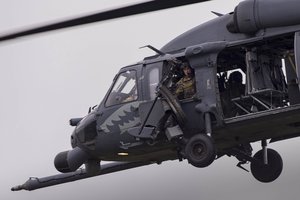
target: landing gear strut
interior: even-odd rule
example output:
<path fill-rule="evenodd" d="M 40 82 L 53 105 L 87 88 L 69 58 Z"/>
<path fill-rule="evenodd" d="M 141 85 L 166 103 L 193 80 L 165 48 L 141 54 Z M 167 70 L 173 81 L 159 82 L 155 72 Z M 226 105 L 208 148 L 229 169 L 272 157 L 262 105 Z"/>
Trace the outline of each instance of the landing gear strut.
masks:
<path fill-rule="evenodd" d="M 238 147 L 231 150 L 229 154 L 234 156 L 240 161 L 238 165 L 241 168 L 247 171 L 249 171 L 242 167 L 241 166 L 241 164 L 245 164 L 250 161 L 250 166 L 251 172 L 255 179 L 259 180 L 258 181 L 266 183 L 271 182 L 277 179 L 280 175 L 282 171 L 283 167 L 283 162 L 281 157 L 278 152 L 272 149 L 268 149 L 267 146 L 267 141 L 263 139 L 262 144 L 262 149 L 260 150 L 252 157 L 252 149 L 247 148 L 242 148 L 243 146 Z"/>
<path fill-rule="evenodd" d="M 206 134 L 200 134 L 196 135 L 191 138 L 190 138 L 185 147 L 185 155 L 189 163 L 196 167 L 202 168 L 208 166 L 215 160 L 216 156 L 216 150 L 211 137 L 210 136 L 212 132 L 210 115 L 209 113 L 205 113 L 204 115 L 205 123 Z"/>

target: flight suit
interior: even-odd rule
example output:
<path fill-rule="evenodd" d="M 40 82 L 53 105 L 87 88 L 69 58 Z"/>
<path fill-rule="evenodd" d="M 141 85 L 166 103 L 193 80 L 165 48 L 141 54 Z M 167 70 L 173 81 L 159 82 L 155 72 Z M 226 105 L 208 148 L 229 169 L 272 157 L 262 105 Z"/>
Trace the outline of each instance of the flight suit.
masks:
<path fill-rule="evenodd" d="M 176 89 L 175 93 L 179 100 L 180 99 L 184 99 L 193 97 L 196 91 L 195 88 L 195 81 L 194 77 L 182 77 L 176 84 Z"/>

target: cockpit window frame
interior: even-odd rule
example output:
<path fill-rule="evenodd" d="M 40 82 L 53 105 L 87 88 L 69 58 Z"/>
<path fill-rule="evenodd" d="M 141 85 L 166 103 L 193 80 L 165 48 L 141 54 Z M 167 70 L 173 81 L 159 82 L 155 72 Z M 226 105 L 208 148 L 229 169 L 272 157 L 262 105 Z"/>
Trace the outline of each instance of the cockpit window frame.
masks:
<path fill-rule="evenodd" d="M 134 69 L 127 69 L 129 70 L 120 71 L 115 77 L 113 81 L 113 83 L 105 99 L 104 106 L 106 108 L 124 104 L 131 103 L 136 101 L 140 98 L 139 89 L 139 85 L 137 77 L 138 71 Z M 134 81 L 135 81 L 136 94 L 136 98 L 132 99 L 134 100 L 124 101 L 125 99 L 119 103 L 114 103 L 108 104 L 109 98 L 110 98 L 112 93 L 116 86 L 116 83 L 117 85 L 119 79 L 122 75 L 123 74 L 129 72 L 134 73 L 133 77 L 134 76 L 135 77 Z M 123 90 L 128 82 L 127 80 L 127 82 L 121 90 Z"/>

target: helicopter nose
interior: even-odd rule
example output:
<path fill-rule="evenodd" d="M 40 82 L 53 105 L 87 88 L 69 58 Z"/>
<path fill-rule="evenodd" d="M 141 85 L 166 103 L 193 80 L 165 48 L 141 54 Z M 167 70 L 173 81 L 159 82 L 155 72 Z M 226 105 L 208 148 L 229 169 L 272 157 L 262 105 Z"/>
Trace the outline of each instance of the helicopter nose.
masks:
<path fill-rule="evenodd" d="M 77 138 L 76 137 L 75 132 L 73 132 L 70 139 L 71 140 L 71 144 L 72 148 L 75 148 L 78 144 Z"/>
<path fill-rule="evenodd" d="M 62 152 L 58 154 L 57 155 L 54 160 L 54 164 L 57 170 L 63 173 L 72 172 L 77 170 L 80 166 L 86 162 L 89 158 L 88 154 L 78 147 L 75 147 L 74 149 L 67 151 Z"/>
<path fill-rule="evenodd" d="M 84 143 L 89 142 L 93 140 L 97 137 L 97 129 L 96 131 L 97 123 L 97 115 L 96 117 L 95 113 L 90 113 L 80 121 L 77 125 L 71 136 L 71 142 L 72 148 L 74 148 L 79 145 L 82 144 L 84 145 Z"/>

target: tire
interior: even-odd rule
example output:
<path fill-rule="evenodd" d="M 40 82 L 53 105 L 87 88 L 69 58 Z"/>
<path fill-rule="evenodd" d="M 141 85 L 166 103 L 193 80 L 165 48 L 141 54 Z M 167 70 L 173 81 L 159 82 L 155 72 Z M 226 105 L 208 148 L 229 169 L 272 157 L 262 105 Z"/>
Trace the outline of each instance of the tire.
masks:
<path fill-rule="evenodd" d="M 268 163 L 269 164 L 265 165 L 264 162 L 263 150 L 258 151 L 254 156 L 253 158 L 257 160 L 259 162 L 251 162 L 250 169 L 251 167 L 251 172 L 255 179 L 259 180 L 258 181 L 266 183 L 271 182 L 277 179 L 280 175 L 282 171 L 283 167 L 283 162 L 281 157 L 279 153 L 276 151 L 272 149 L 267 149 Z"/>
<path fill-rule="evenodd" d="M 180 104 L 178 100 L 166 87 L 162 85 L 160 88 L 159 92 L 166 101 L 171 108 L 171 109 L 173 112 L 179 125 L 182 127 L 184 127 L 186 120 L 186 116 L 183 110 L 182 109 Z"/>
<path fill-rule="evenodd" d="M 216 155 L 216 151 L 214 146 L 213 141 L 209 136 L 203 134 L 199 134 L 194 136 L 187 142 L 187 143 L 185 147 L 185 155 L 189 163 L 194 166 L 199 168 L 203 168 L 209 166 L 215 159 Z"/>

